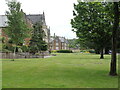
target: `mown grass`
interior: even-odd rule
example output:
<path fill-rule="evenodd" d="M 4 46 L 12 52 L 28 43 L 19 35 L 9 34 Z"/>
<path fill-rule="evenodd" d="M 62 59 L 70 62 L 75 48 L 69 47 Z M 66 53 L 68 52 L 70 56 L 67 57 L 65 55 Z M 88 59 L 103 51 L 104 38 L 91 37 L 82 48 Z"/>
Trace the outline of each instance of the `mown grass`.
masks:
<path fill-rule="evenodd" d="M 51 58 L 43 58 L 45 59 L 40 58 L 34 59 L 18 59 L 14 61 L 7 60 L 3 60 L 3 80 L 2 87 L 5 88 L 117 88 L 118 86 L 118 76 L 113 77 L 108 75 L 109 73 L 110 59 L 110 55 L 106 55 L 104 60 L 101 60 L 99 59 L 99 55 L 89 54 L 85 54 L 73 53 L 71 54 L 57 54 L 57 56 L 49 57 Z"/>

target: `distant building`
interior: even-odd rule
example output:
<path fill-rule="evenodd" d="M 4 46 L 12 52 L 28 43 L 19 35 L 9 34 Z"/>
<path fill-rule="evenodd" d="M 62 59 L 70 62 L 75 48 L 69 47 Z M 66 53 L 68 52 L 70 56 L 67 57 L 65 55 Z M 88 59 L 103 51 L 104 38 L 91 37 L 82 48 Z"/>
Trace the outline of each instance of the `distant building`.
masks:
<path fill-rule="evenodd" d="M 64 37 L 57 36 L 53 35 L 55 36 L 51 36 L 50 41 L 50 45 L 49 43 L 50 47 L 49 45 L 50 49 L 51 50 L 69 50 L 69 44 L 66 38 Z"/>

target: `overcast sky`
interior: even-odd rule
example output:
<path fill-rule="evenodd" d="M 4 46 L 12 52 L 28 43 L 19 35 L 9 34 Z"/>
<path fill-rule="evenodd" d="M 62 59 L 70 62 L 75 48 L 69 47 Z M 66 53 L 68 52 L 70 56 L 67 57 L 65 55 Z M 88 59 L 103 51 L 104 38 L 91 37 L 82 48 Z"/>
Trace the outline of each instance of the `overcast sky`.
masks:
<path fill-rule="evenodd" d="M 75 38 L 76 36 L 76 34 L 71 31 L 71 28 L 70 21 L 73 17 L 73 13 L 72 12 L 74 8 L 73 7 L 73 3 L 77 3 L 77 0 L 16 0 L 20 2 L 22 6 L 21 7 L 26 14 L 42 14 L 44 10 L 45 15 L 46 23 L 49 27 L 50 25 L 51 31 L 51 35 L 54 35 L 54 33 L 59 36 L 65 36 L 67 38 L 72 39 L 70 38 Z M 5 0 L 0 0 L 0 15 L 4 15 L 6 10 L 7 10 L 7 6 Z"/>

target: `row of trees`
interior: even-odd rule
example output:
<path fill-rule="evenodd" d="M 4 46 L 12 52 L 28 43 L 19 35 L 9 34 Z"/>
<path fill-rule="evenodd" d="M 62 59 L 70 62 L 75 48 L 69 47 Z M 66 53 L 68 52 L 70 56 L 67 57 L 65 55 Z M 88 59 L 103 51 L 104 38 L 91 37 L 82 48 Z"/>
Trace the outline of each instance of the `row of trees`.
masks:
<path fill-rule="evenodd" d="M 34 25 L 33 24 L 33 28 L 28 28 L 28 25 L 26 23 L 24 14 L 21 8 L 21 6 L 20 2 L 18 2 L 14 0 L 10 1 L 8 1 L 7 4 L 9 8 L 9 11 L 6 11 L 6 15 L 8 19 L 8 25 L 7 27 L 4 31 L 12 42 L 12 46 L 13 44 L 15 48 L 14 49 L 14 56 L 16 51 L 16 50 L 18 46 L 23 46 L 23 43 L 25 43 L 25 39 L 27 38 L 31 38 L 29 47 L 28 47 L 30 52 L 31 52 L 35 53 L 40 51 L 42 50 L 46 50 L 47 48 L 47 46 L 44 40 L 43 41 L 44 35 L 43 37 L 44 33 L 43 35 L 44 32 L 42 28 L 42 23 L 39 23 L 39 22 Z"/>
<path fill-rule="evenodd" d="M 100 59 L 102 59 L 104 58 L 103 53 L 103 49 L 110 50 L 108 49 L 112 48 L 112 53 L 111 66 L 110 75 L 116 75 L 116 44 L 116 40 L 118 40 L 117 33 L 120 33 L 119 29 L 118 31 L 119 21 L 119 5 L 120 3 L 114 2 L 116 3 L 104 2 L 86 2 L 88 3 L 82 2 L 78 2 L 78 3 L 76 6 L 74 3 L 74 9 L 73 13 L 74 17 L 71 21 L 71 23 L 74 33 L 75 31 L 78 38 L 79 36 L 79 41 L 82 46 L 90 48 L 95 49 L 96 52 L 100 52 L 101 56 L 100 55 Z"/>

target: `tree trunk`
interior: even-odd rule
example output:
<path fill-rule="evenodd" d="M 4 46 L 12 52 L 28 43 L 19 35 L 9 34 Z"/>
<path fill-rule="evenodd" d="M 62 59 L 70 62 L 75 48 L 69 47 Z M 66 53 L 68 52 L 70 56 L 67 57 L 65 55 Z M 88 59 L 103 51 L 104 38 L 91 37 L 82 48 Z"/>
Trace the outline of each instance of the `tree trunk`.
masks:
<path fill-rule="evenodd" d="M 119 24 L 119 16 L 118 3 L 116 2 L 114 2 L 114 21 L 112 33 L 112 54 L 111 59 L 110 70 L 109 75 L 114 76 L 118 75 L 117 74 L 116 69 L 116 48 L 117 44 L 116 46 L 117 35 L 117 31 Z"/>
<path fill-rule="evenodd" d="M 103 47 L 101 50 L 100 56 L 101 54 L 100 59 L 104 59 Z"/>
<path fill-rule="evenodd" d="M 42 52 L 42 58 L 44 58 L 44 52 Z"/>
<path fill-rule="evenodd" d="M 95 49 L 95 53 L 98 54 L 100 54 L 100 51 L 97 49 Z"/>
<path fill-rule="evenodd" d="M 109 54 L 109 49 L 107 48 L 105 48 L 105 54 Z"/>
<path fill-rule="evenodd" d="M 14 51 L 13 56 L 13 60 L 11 61 L 14 61 L 16 53 L 16 47 L 17 49 L 16 45 Z"/>

